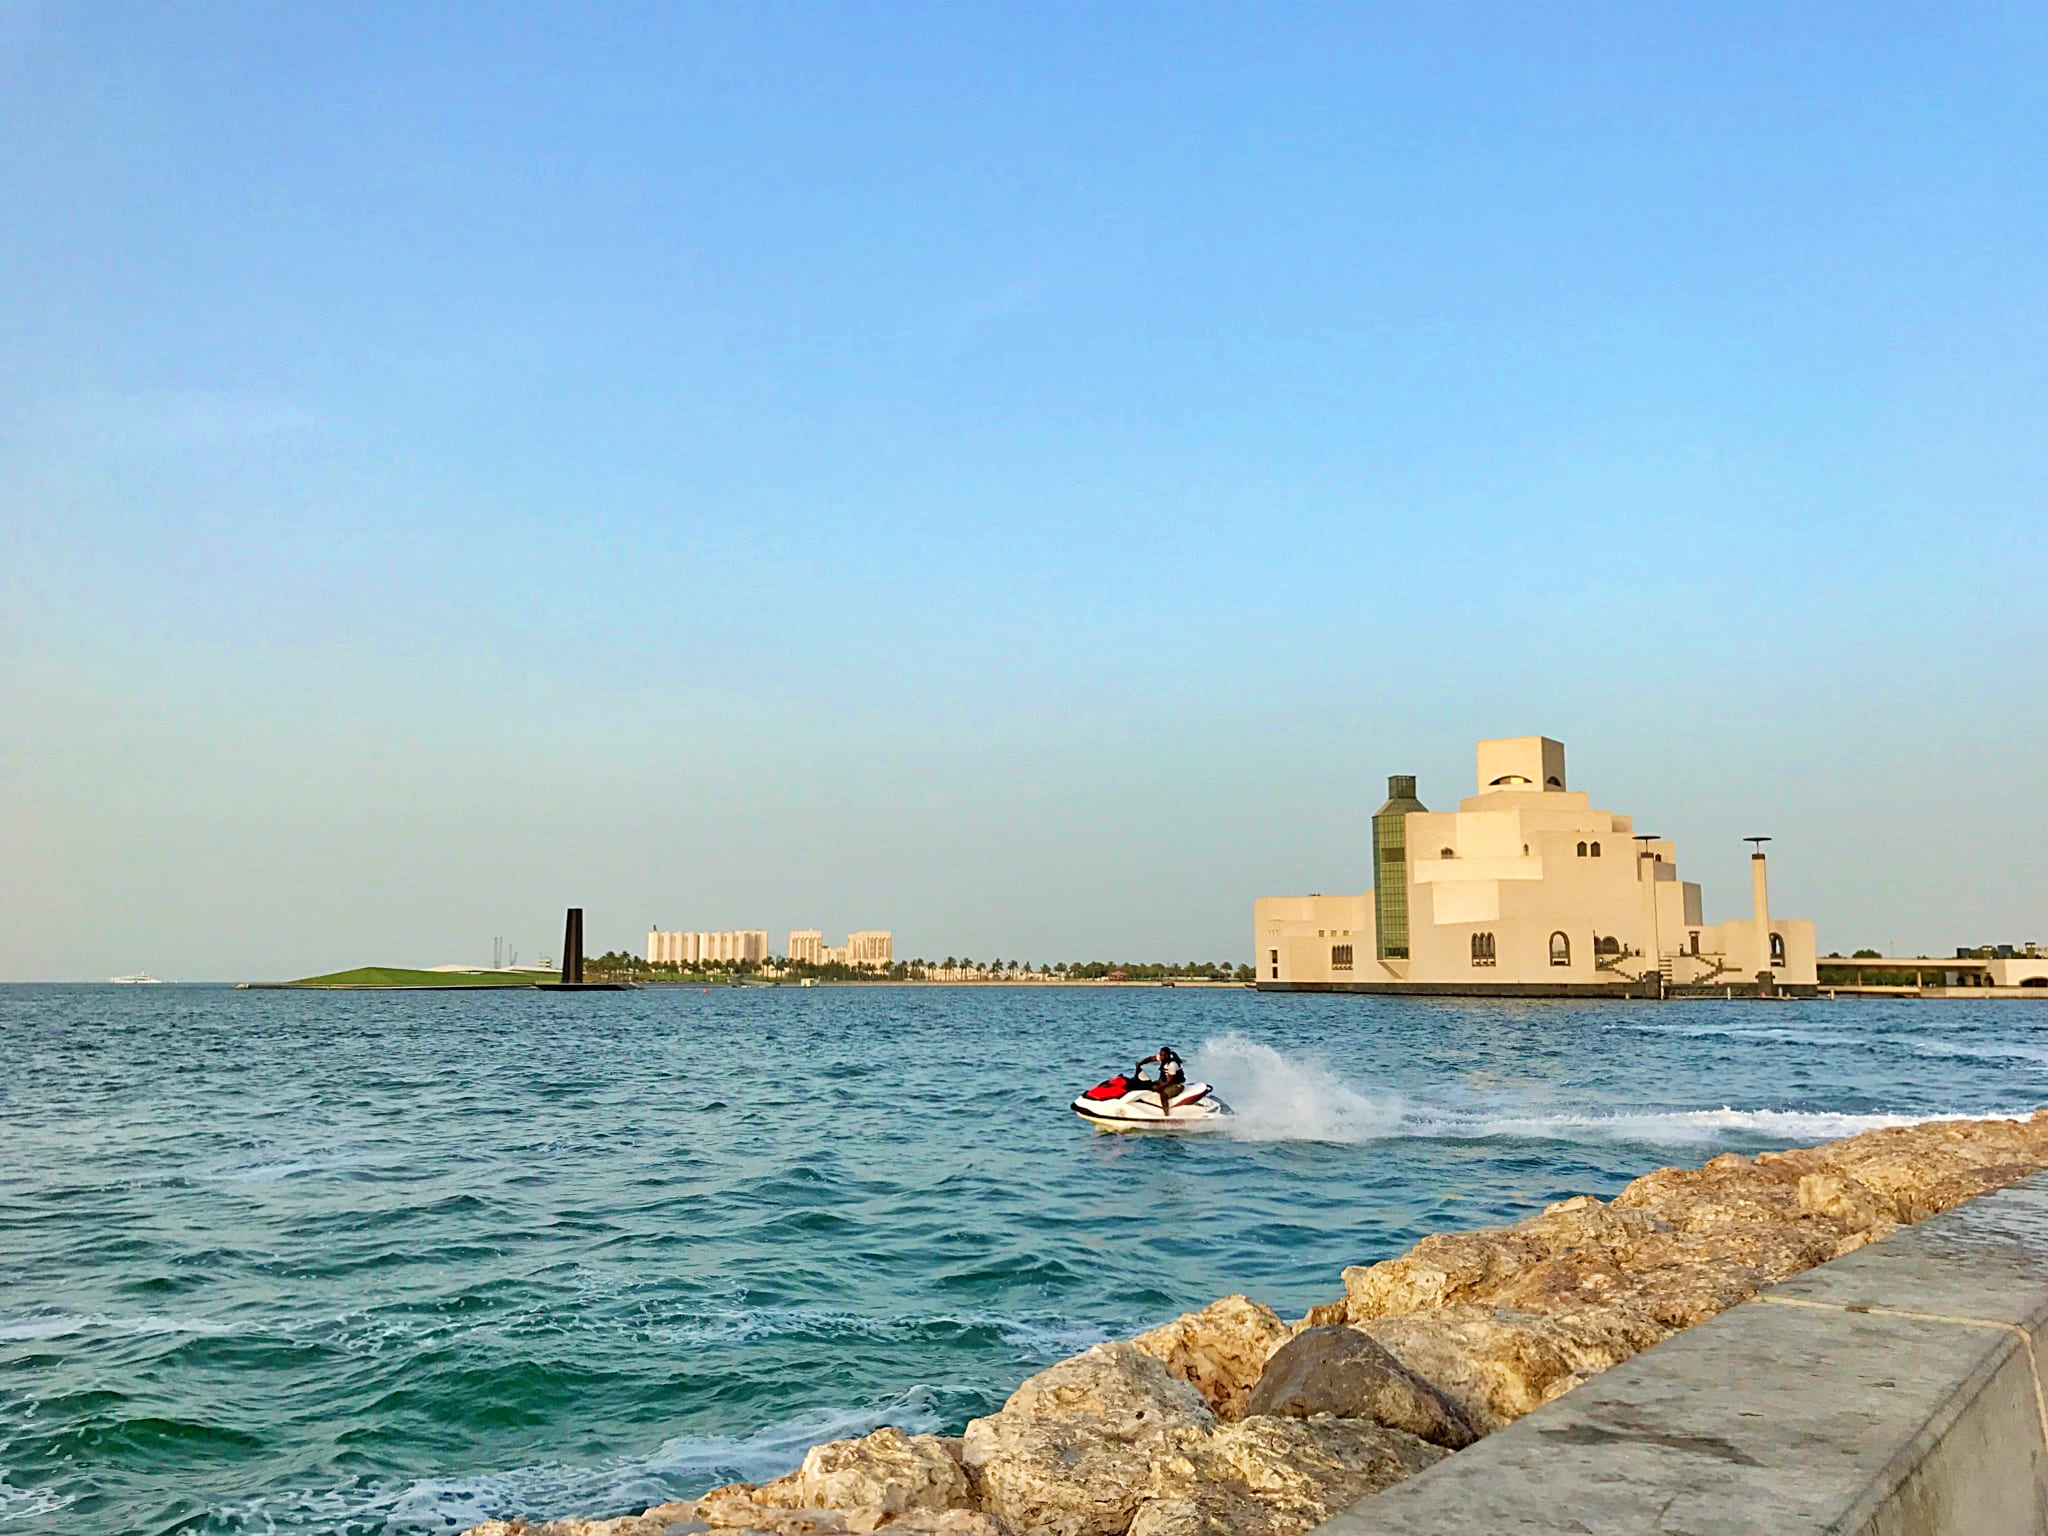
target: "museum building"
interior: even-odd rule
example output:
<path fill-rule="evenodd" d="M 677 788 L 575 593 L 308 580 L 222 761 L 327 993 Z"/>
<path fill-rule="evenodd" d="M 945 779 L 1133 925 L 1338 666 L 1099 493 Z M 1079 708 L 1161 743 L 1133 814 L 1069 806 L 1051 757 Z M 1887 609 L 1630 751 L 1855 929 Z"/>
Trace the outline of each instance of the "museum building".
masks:
<path fill-rule="evenodd" d="M 1630 817 L 1593 809 L 1588 795 L 1567 789 L 1564 745 L 1544 736 L 1478 742 L 1477 791 L 1454 811 L 1430 812 L 1417 797 L 1413 776 L 1391 776 L 1388 801 L 1372 820 L 1374 888 L 1359 894 L 1259 898 L 1253 906 L 1260 989 L 1525 996 L 1812 995 L 1817 981 L 1813 924 L 1770 917 L 1764 838 L 1752 856 L 1752 917 L 1705 924 L 1699 885 L 1680 880 L 1672 842 L 1634 834 Z"/>

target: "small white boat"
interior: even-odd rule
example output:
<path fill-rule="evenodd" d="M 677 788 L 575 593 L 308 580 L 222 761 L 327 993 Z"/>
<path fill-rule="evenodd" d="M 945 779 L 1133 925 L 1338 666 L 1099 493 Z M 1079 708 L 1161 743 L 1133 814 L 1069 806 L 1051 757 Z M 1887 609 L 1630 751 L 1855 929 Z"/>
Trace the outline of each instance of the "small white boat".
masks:
<path fill-rule="evenodd" d="M 128 975 L 114 977 L 109 979 L 112 984 L 133 985 L 154 985 L 161 984 L 160 979 L 146 972 L 139 972 Z"/>

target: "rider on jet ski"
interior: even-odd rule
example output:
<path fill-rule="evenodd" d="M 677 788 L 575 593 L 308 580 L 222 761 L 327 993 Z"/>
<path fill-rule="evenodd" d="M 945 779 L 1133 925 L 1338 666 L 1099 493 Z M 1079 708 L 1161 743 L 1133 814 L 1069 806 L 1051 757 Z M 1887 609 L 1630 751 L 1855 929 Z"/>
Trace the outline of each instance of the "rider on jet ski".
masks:
<path fill-rule="evenodd" d="M 1173 1099 L 1185 1086 L 1186 1082 L 1182 1061 L 1170 1046 L 1162 1046 L 1153 1055 L 1139 1060 L 1134 1067 L 1134 1087 L 1158 1091 L 1163 1112 L 1170 1112 Z M 1144 1068 L 1156 1064 L 1159 1071 L 1157 1079 L 1147 1079 L 1144 1075 Z"/>

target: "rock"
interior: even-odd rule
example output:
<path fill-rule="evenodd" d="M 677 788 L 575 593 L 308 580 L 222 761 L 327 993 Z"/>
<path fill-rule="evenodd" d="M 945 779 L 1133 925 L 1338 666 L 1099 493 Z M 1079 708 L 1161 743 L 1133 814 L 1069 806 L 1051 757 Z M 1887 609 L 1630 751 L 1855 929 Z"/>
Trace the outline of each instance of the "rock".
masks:
<path fill-rule="evenodd" d="M 1217 1432 L 1206 1449 L 1209 1461 L 1227 1468 L 1264 1504 L 1281 1516 L 1280 1529 L 1307 1529 L 1367 1495 L 1423 1471 L 1448 1453 L 1404 1431 L 1362 1421 L 1320 1416 L 1301 1419 L 1250 1416 Z"/>
<path fill-rule="evenodd" d="M 1246 1415 L 1307 1419 L 1320 1414 L 1373 1422 L 1454 1450 L 1471 1444 L 1478 1436 L 1460 1408 L 1404 1366 L 1373 1338 L 1349 1326 L 1322 1326 L 1303 1331 L 1273 1354 L 1247 1401 Z"/>
<path fill-rule="evenodd" d="M 1624 1308 L 1591 1307 L 1566 1315 L 1467 1304 L 1399 1317 L 1376 1319 L 1360 1326 L 1408 1368 L 1452 1401 L 1480 1434 L 1489 1433 L 1657 1341 L 1663 1331 Z"/>
<path fill-rule="evenodd" d="M 887 1517 L 910 1511 L 938 1512 L 972 1505 L 969 1481 L 950 1443 L 934 1435 L 907 1436 L 887 1425 L 865 1437 L 812 1446 L 798 1471 L 757 1489 L 750 1497 L 755 1504 L 802 1510 L 877 1510 Z"/>
<path fill-rule="evenodd" d="M 1010 1536 L 1008 1528 L 1002 1521 L 986 1512 L 956 1508 L 936 1513 L 913 1512 L 890 1521 L 885 1529 L 894 1536 Z"/>
<path fill-rule="evenodd" d="M 1275 1536 L 1274 1512 L 1237 1483 L 1199 1483 L 1182 1492 L 1149 1498 L 1140 1506 L 1130 1526 L 1128 1536 Z"/>
<path fill-rule="evenodd" d="M 1852 1232 L 1890 1232 L 1898 1225 L 1893 1204 L 1853 1176 L 1830 1169 L 1803 1173 L 1797 1180 L 1795 1198 L 1800 1209 L 1831 1217 Z"/>
<path fill-rule="evenodd" d="M 692 1517 L 692 1505 L 688 1503 L 667 1503 L 644 1510 L 641 1514 L 602 1519 L 567 1518 L 535 1523 L 523 1519 L 486 1521 L 470 1528 L 462 1536 L 675 1536 L 700 1529 Z"/>
<path fill-rule="evenodd" d="M 1150 1355 L 1122 1341 L 1098 1345 L 1026 1380 L 994 1416 L 970 1421 L 963 1438 L 962 1460 L 983 1507 L 1018 1531 L 1056 1536 L 1122 1536 L 1149 1490 L 1153 1463 L 1200 1446 L 1214 1427 L 1215 1417 L 1199 1393 Z"/>
<path fill-rule="evenodd" d="M 1515 1226 L 1425 1237 L 1403 1256 L 1372 1265 L 1344 1269 L 1348 1321 L 1356 1325 L 1378 1317 L 1395 1316 L 1479 1299 L 1541 1262 L 1565 1253 L 1591 1252 L 1618 1255 L 1631 1245 L 1664 1229 L 1654 1216 L 1642 1211 L 1619 1210 L 1587 1197 L 1577 1197 Z"/>
<path fill-rule="evenodd" d="M 1348 1300 L 1341 1298 L 1333 1302 L 1315 1305 L 1300 1319 L 1290 1326 L 1292 1331 L 1297 1334 L 1312 1327 L 1342 1324 L 1349 1320 Z"/>
<path fill-rule="evenodd" d="M 1822 1147 L 1785 1154 L 1763 1154 L 1757 1161 L 1793 1162 L 1809 1169 L 1822 1166 L 1854 1178 L 1890 1206 L 1893 1219 L 1908 1224 L 2004 1186 L 2048 1165 L 2048 1120 L 2037 1114 L 2029 1120 L 1940 1121 L 1877 1130 Z"/>
<path fill-rule="evenodd" d="M 1131 1341 L 1135 1347 L 1161 1361 L 1177 1377 L 1195 1387 L 1219 1418 L 1234 1419 L 1242 1414 L 1246 1397 L 1269 1357 L 1289 1336 L 1290 1329 L 1271 1309 L 1242 1295 L 1233 1295 L 1139 1335 Z"/>
<path fill-rule="evenodd" d="M 1156 1468 L 1155 1493 L 1140 1508 L 1130 1527 L 1130 1536 L 1299 1536 L 1368 1494 L 1414 1475 L 1447 1454 L 1414 1436 L 1371 1423 L 1323 1416 L 1307 1419 L 1249 1416 L 1217 1431 L 1193 1457 Z"/>
<path fill-rule="evenodd" d="M 873 1530 L 883 1518 L 878 1510 L 872 1522 L 860 1522 L 858 1512 L 793 1507 L 760 1498 L 768 1490 L 740 1482 L 713 1489 L 689 1507 L 696 1520 L 715 1529 L 765 1532 L 770 1536 L 842 1536 L 857 1529 Z M 639 1536 L 636 1532 L 620 1536 Z"/>

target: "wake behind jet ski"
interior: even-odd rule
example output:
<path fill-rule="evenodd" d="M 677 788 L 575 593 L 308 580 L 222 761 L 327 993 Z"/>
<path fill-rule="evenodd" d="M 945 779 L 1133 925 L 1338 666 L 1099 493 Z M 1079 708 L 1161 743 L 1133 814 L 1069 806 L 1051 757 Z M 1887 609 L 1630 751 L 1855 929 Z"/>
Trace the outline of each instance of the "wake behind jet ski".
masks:
<path fill-rule="evenodd" d="M 1179 1057 L 1167 1046 L 1153 1056 L 1141 1060 L 1131 1074 L 1118 1074 L 1080 1095 L 1070 1108 L 1100 1129 L 1119 1132 L 1139 1129 L 1184 1130 L 1214 1127 L 1231 1113 L 1206 1083 L 1186 1083 Z M 1143 1074 L 1143 1067 L 1157 1062 L 1159 1076 L 1148 1080 Z"/>

